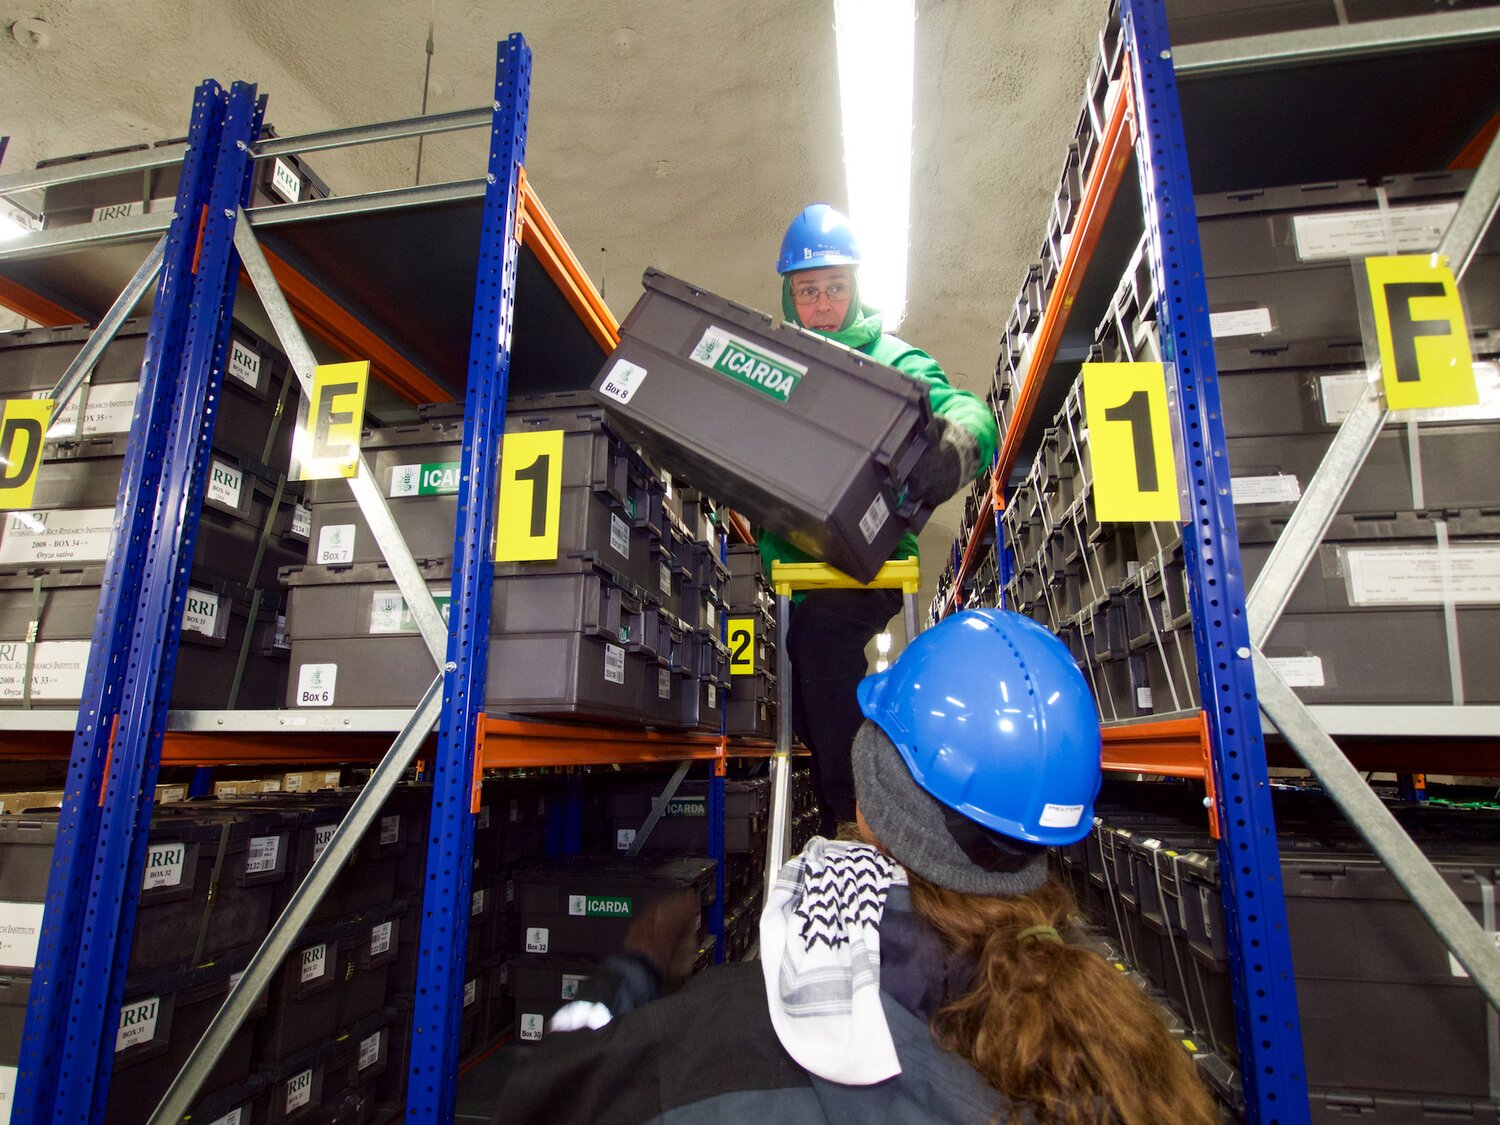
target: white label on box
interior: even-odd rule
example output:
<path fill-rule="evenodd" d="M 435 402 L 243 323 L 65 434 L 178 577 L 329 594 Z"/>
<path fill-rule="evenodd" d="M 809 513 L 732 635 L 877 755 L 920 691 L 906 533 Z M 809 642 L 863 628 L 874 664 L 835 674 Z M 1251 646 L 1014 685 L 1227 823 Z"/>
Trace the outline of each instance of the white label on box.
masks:
<path fill-rule="evenodd" d="M 379 840 L 380 846 L 394 845 L 400 841 L 400 814 L 394 814 L 381 817 Z"/>
<path fill-rule="evenodd" d="M 294 505 L 291 523 L 291 534 L 305 539 L 310 537 L 312 522 L 312 514 L 309 507 L 299 502 Z"/>
<path fill-rule="evenodd" d="M 82 696 L 90 645 L 90 641 L 45 641 L 36 643 L 31 678 L 31 697 L 34 701 L 51 700 L 75 700 Z M 23 642 L 0 643 L 0 700 L 20 700 L 23 696 L 22 681 L 25 674 L 26 646 Z"/>
<path fill-rule="evenodd" d="M 659 564 L 658 584 L 662 593 L 670 596 L 672 589 L 672 584 L 671 580 L 672 572 L 670 567 L 665 564 Z"/>
<path fill-rule="evenodd" d="M 211 463 L 211 470 L 206 498 L 236 509 L 240 507 L 244 473 L 220 460 L 214 459 Z"/>
<path fill-rule="evenodd" d="M 357 1070 L 363 1071 L 378 1062 L 381 1054 L 381 1043 L 382 1033 L 378 1031 L 360 1042 L 358 1056 Z"/>
<path fill-rule="evenodd" d="M 275 622 L 273 643 L 276 648 L 290 648 L 286 638 L 286 616 L 283 614 L 277 614 Z"/>
<path fill-rule="evenodd" d="M 1291 687 L 1325 687 L 1325 678 L 1321 657 L 1314 655 L 1297 657 L 1267 657 L 1268 662 Z"/>
<path fill-rule="evenodd" d="M 0 902 L 0 966 L 8 968 L 22 968 L 29 969 L 35 967 L 44 903 L 14 902 Z"/>
<path fill-rule="evenodd" d="M 883 496 L 878 492 L 859 522 L 859 528 L 867 543 L 872 543 L 889 518 L 890 510 Z"/>
<path fill-rule="evenodd" d="M 1150 687 L 1138 687 L 1136 690 L 1136 705 L 1138 709 L 1145 710 L 1151 710 L 1153 705 L 1152 693 Z"/>
<path fill-rule="evenodd" d="M 309 1103 L 311 1099 L 313 1079 L 313 1070 L 309 1068 L 289 1079 L 286 1084 L 286 1092 L 285 1111 L 288 1115 L 293 1111 Z"/>
<path fill-rule="evenodd" d="M 471 893 L 471 918 L 483 914 L 485 908 L 486 894 L 486 890 L 482 888 Z"/>
<path fill-rule="evenodd" d="M 0 1066 L 0 1125 L 9 1125 L 14 1104 L 18 1070 L 17 1066 Z"/>
<path fill-rule="evenodd" d="M 716 615 L 714 606 L 711 602 L 705 604 L 705 617 L 710 633 L 716 631 Z"/>
<path fill-rule="evenodd" d="M 639 388 L 647 375 L 647 370 L 625 359 L 618 359 L 599 388 L 602 394 L 623 404 L 628 403 Z"/>
<path fill-rule="evenodd" d="M 1467 978 L 1469 974 L 1450 950 L 1448 954 L 1451 976 Z M 1500 931 L 1486 931 L 1499 950 L 1500 948 Z"/>
<path fill-rule="evenodd" d="M 13 512 L 9 514 L 0 543 L 0 562 L 28 565 L 68 562 L 102 562 L 107 558 L 113 532 L 114 508 L 92 508 L 88 509 Z"/>
<path fill-rule="evenodd" d="M 1062 805 L 1049 803 L 1044 805 L 1039 823 L 1042 827 L 1051 827 L 1068 828 L 1076 826 L 1081 818 L 1083 809 L 1083 805 Z"/>
<path fill-rule="evenodd" d="M 211 638 L 217 636 L 217 625 L 221 600 L 220 596 L 189 586 L 186 595 L 182 627 L 183 631 L 192 631 Z"/>
<path fill-rule="evenodd" d="M 1213 941 L 1215 934 L 1214 923 L 1217 917 L 1217 911 L 1222 908 L 1214 900 L 1208 886 L 1200 886 L 1198 890 L 1200 905 L 1200 914 L 1205 938 L 1209 941 Z"/>
<path fill-rule="evenodd" d="M 570 1001 L 576 998 L 579 987 L 588 979 L 585 975 L 575 974 L 563 974 L 561 979 L 560 1000 Z"/>
<path fill-rule="evenodd" d="M 300 202 L 302 197 L 302 178 L 292 163 L 277 157 L 273 163 L 271 182 L 271 187 L 288 202 L 293 203 Z"/>
<path fill-rule="evenodd" d="M 276 835 L 251 838 L 247 854 L 245 870 L 246 874 L 269 872 L 276 869 L 279 852 L 280 837 Z"/>
<path fill-rule="evenodd" d="M 586 915 L 587 905 L 587 896 L 579 894 L 570 894 L 568 897 L 568 914 L 571 916 L 582 916 Z"/>
<path fill-rule="evenodd" d="M 336 679 L 338 668 L 337 663 L 305 664 L 299 669 L 297 703 L 298 707 L 330 707 L 334 704 Z"/>
<path fill-rule="evenodd" d="M 273 779 L 268 779 L 261 783 L 263 787 L 262 792 L 268 793 L 281 791 L 281 781 Z"/>
<path fill-rule="evenodd" d="M 101 206 L 93 209 L 91 222 L 111 221 L 130 217 L 143 213 L 143 203 L 139 200 Z"/>
<path fill-rule="evenodd" d="M 660 699 L 667 700 L 671 698 L 671 672 L 667 669 L 660 669 L 658 679 L 658 693 Z"/>
<path fill-rule="evenodd" d="M 132 421 L 138 389 L 138 383 L 88 385 L 82 436 L 122 434 L 128 432 Z M 46 435 L 48 440 L 62 440 L 77 437 L 79 399 L 76 395 L 64 408 Z M 53 392 L 49 389 L 32 392 L 32 398 L 49 398 Z"/>
<path fill-rule="evenodd" d="M 616 848 L 620 851 L 627 851 L 637 835 L 637 829 L 617 829 L 616 836 Z"/>
<path fill-rule="evenodd" d="M 1465 605 L 1500 603 L 1500 545 L 1452 545 L 1402 548 L 1368 547 L 1338 547 L 1337 551 L 1344 570 L 1349 601 L 1355 606 L 1416 605 L 1441 605 L 1449 602 Z"/>
<path fill-rule="evenodd" d="M 148 853 L 141 887 L 143 891 L 181 885 L 186 853 L 185 842 L 148 844 Z"/>
<path fill-rule="evenodd" d="M 521 1013 L 519 1021 L 519 1039 L 524 1042 L 534 1042 L 541 1041 L 544 1033 L 544 1017 L 539 1013 Z"/>
<path fill-rule="evenodd" d="M 707 686 L 707 705 L 710 710 L 718 709 L 718 702 L 717 687 L 712 683 Z"/>
<path fill-rule="evenodd" d="M 510 823 L 519 823 L 519 800 L 515 798 L 511 798 L 509 802 L 508 817 Z"/>
<path fill-rule="evenodd" d="M 313 857 L 315 862 L 319 859 L 331 841 L 337 829 L 337 824 L 328 824 L 315 827 Z"/>
<path fill-rule="evenodd" d="M 1353 411 L 1370 379 L 1366 372 L 1354 371 L 1329 374 L 1319 377 L 1319 394 L 1324 422 L 1330 426 L 1339 425 Z"/>
<path fill-rule="evenodd" d="M 133 1046 L 149 1042 L 155 1037 L 156 1026 L 160 1010 L 160 997 L 130 1002 L 122 1006 L 117 1033 L 115 1052 L 119 1053 Z"/>
<path fill-rule="evenodd" d="M 300 955 L 300 982 L 305 983 L 322 978 L 327 973 L 327 962 L 328 946 L 326 942 L 303 949 Z"/>
<path fill-rule="evenodd" d="M 258 352 L 253 348 L 231 335 L 226 373 L 252 389 L 259 391 L 261 383 L 262 359 Z"/>
<path fill-rule="evenodd" d="M 1475 405 L 1460 407 L 1434 407 L 1391 412 L 1391 422 L 1464 422 L 1500 419 L 1500 362 L 1477 361 L 1472 364 L 1479 400 Z M 1330 426 L 1339 425 L 1354 410 L 1370 377 L 1366 372 L 1348 372 L 1321 376 L 1319 382 L 1323 421 Z"/>
<path fill-rule="evenodd" d="M 317 564 L 322 565 L 334 565 L 353 562 L 356 534 L 355 525 L 350 524 L 342 525 L 325 525 L 320 531 L 317 552 Z"/>
<path fill-rule="evenodd" d="M 234 1109 L 212 1122 L 207 1125 L 243 1125 L 244 1119 L 243 1115 L 245 1107 L 241 1106 Z"/>
<path fill-rule="evenodd" d="M 1292 216 L 1297 256 L 1300 262 L 1404 253 L 1426 253 L 1435 250 L 1458 207 L 1457 201 L 1437 204 L 1394 207 L 1383 210 L 1376 208 L 1312 213 Z"/>
<path fill-rule="evenodd" d="M 392 941 L 393 924 L 390 920 L 372 928 L 371 933 L 370 956 L 376 957 L 390 950 Z"/>
<path fill-rule="evenodd" d="M 489 805 L 482 805 L 477 815 L 476 824 L 476 828 L 481 830 L 488 829 L 491 825 L 491 813 Z"/>
<path fill-rule="evenodd" d="M 610 546 L 613 551 L 628 560 L 630 549 L 630 527 L 617 515 L 612 513 L 610 527 Z"/>
<path fill-rule="evenodd" d="M 514 903 L 515 899 L 515 881 L 509 878 L 506 882 L 506 903 L 509 905 Z"/>
<path fill-rule="evenodd" d="M 474 1004 L 477 999 L 477 978 L 467 981 L 464 986 L 463 999 L 463 1006 L 468 1007 Z"/>
<path fill-rule="evenodd" d="M 1231 483 L 1232 499 L 1235 506 L 1288 503 L 1296 502 L 1301 496 L 1300 482 L 1296 476 L 1289 474 L 1275 474 L 1277 475 L 1233 477 Z"/>
<path fill-rule="evenodd" d="M 1269 308 L 1260 307 L 1250 309 L 1215 312 L 1210 313 L 1211 334 L 1214 339 L 1249 335 L 1259 335 L 1274 331 Z"/>
<path fill-rule="evenodd" d="M 604 659 L 604 677 L 607 681 L 623 685 L 625 678 L 624 673 L 625 653 L 622 647 L 606 643 Z"/>

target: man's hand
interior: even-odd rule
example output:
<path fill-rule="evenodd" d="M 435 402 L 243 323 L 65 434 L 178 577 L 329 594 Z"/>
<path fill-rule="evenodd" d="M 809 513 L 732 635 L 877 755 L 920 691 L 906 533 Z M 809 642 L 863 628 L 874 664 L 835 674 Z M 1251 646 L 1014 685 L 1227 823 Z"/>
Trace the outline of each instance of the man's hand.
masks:
<path fill-rule="evenodd" d="M 969 431 L 937 415 L 934 419 L 937 441 L 931 442 L 906 479 L 908 495 L 931 507 L 935 507 L 947 500 L 974 477 L 978 466 L 979 444 Z"/>

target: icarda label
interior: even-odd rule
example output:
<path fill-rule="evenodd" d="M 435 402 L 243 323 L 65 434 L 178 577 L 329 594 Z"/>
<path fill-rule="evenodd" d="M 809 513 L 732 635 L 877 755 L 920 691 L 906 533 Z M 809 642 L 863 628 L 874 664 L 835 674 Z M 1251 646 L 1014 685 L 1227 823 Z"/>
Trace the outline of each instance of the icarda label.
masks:
<path fill-rule="evenodd" d="M 707 368 L 737 381 L 780 402 L 785 402 L 807 370 L 806 366 L 771 352 L 711 325 L 691 353 L 691 358 Z"/>
<path fill-rule="evenodd" d="M 396 466 L 392 468 L 388 495 L 392 498 L 454 494 L 459 490 L 460 462 L 426 463 Z"/>
<path fill-rule="evenodd" d="M 628 897 L 585 894 L 569 894 L 568 899 L 568 912 L 570 916 L 595 917 L 632 917 L 632 899 Z"/>

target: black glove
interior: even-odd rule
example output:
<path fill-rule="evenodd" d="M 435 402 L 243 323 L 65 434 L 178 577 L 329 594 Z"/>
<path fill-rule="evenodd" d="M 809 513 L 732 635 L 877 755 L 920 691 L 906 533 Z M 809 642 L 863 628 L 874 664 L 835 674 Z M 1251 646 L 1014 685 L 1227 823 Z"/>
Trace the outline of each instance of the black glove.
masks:
<path fill-rule="evenodd" d="M 978 466 L 979 450 L 977 440 L 969 431 L 940 415 L 934 417 L 934 431 L 937 440 L 931 442 L 907 477 L 906 488 L 909 496 L 930 507 L 935 507 L 947 500 L 975 476 Z"/>

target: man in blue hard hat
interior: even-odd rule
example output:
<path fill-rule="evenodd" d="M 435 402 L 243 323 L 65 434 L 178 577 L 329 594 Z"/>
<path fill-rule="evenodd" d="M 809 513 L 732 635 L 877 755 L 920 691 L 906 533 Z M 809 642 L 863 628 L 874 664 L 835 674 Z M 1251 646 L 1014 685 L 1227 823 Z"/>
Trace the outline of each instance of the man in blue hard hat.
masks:
<path fill-rule="evenodd" d="M 925 352 L 883 331 L 882 313 L 860 301 L 858 269 L 862 258 L 850 220 L 829 204 L 819 203 L 804 208 L 792 221 L 783 238 L 776 268 L 782 279 L 782 311 L 786 320 L 832 339 L 927 385 L 939 436 L 908 478 L 910 493 L 934 507 L 991 467 L 998 440 L 997 422 L 980 398 L 952 386 L 935 360 Z M 854 819 L 855 796 L 850 758 L 853 739 L 862 721 L 854 689 L 868 670 L 865 648 L 900 609 L 900 593 L 893 590 L 839 590 L 812 592 L 797 598 L 786 639 L 793 669 L 792 699 L 794 732 L 812 751 L 814 784 L 822 814 L 821 832 L 832 837 L 838 823 Z M 772 562 L 816 562 L 778 536 L 762 530 L 757 541 L 768 572 Z M 909 532 L 900 541 L 892 558 L 917 557 L 917 537 Z"/>

